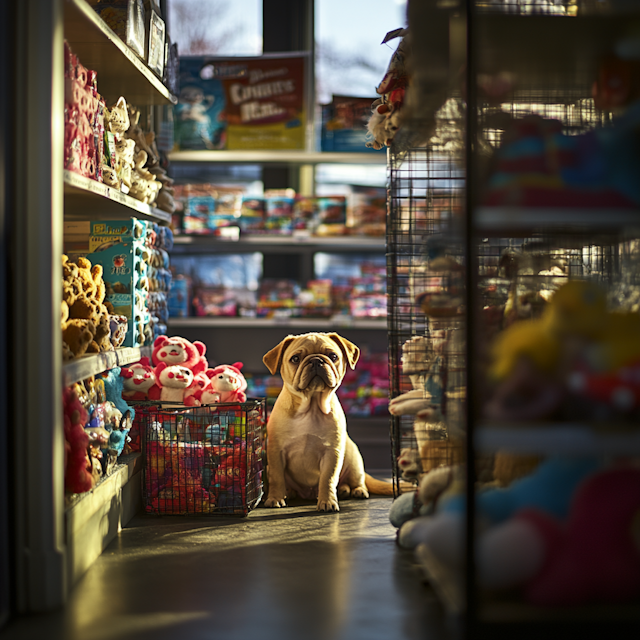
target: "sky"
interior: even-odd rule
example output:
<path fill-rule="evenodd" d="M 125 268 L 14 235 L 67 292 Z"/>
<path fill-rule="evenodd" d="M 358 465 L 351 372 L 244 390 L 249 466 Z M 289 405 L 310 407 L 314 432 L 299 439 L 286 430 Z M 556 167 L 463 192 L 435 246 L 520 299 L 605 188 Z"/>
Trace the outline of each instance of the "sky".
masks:
<path fill-rule="evenodd" d="M 330 51 L 335 59 L 348 61 L 358 55 L 366 62 L 366 66 L 330 64 L 321 55 L 317 67 L 318 101 L 322 103 L 330 101 L 332 93 L 367 97 L 375 95 L 374 88 L 381 80 L 398 40 L 381 46 L 384 35 L 390 30 L 405 26 L 406 0 L 316 0 L 316 40 L 322 50 Z M 225 33 L 223 48 L 216 53 L 223 55 L 259 55 L 262 51 L 262 0 L 169 0 L 169 31 L 173 40 L 178 42 L 179 51 L 184 51 L 181 40 L 186 36 L 177 30 L 177 24 L 172 18 L 172 6 L 182 2 L 196 15 L 202 16 L 207 5 L 222 5 L 222 13 L 211 19 L 211 33 Z"/>

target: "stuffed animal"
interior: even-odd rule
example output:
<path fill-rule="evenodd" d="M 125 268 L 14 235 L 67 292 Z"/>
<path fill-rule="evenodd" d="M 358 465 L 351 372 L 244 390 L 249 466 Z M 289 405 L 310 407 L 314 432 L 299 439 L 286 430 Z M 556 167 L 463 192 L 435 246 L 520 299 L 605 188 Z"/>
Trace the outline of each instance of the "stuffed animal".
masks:
<path fill-rule="evenodd" d="M 135 418 L 135 409 L 126 402 L 123 397 L 124 391 L 124 382 L 125 378 L 122 374 L 123 369 L 117 366 L 101 374 L 100 376 L 104 383 L 106 398 L 109 402 L 113 403 L 120 412 L 123 420 L 118 426 L 119 428 L 130 429 L 132 423 Z"/>
<path fill-rule="evenodd" d="M 65 447 L 65 489 L 71 493 L 83 493 L 91 490 L 94 484 L 92 473 L 92 464 L 88 454 L 89 439 L 84 429 L 88 416 L 86 411 L 72 387 L 65 389 L 63 396 Z"/>
<path fill-rule="evenodd" d="M 181 365 L 169 365 L 165 362 L 160 362 L 155 369 L 155 373 L 160 389 L 160 395 L 159 399 L 164 402 L 175 402 L 183 404 L 185 391 L 193 382 L 194 378 L 194 374 L 188 367 Z"/>
<path fill-rule="evenodd" d="M 208 363 L 204 355 L 206 351 L 206 345 L 199 341 L 192 343 L 183 338 L 179 337 L 158 336 L 153 345 L 152 362 L 155 367 L 162 362 L 170 365 L 179 364 L 191 369 L 194 375 L 208 370 Z"/>
<path fill-rule="evenodd" d="M 123 385 L 122 398 L 129 400 L 156 400 L 160 398 L 160 389 L 157 383 L 156 373 L 153 367 L 138 362 L 127 367 L 122 368 L 120 374 L 122 378 L 122 387 Z"/>
<path fill-rule="evenodd" d="M 187 388 L 184 395 L 184 403 L 188 406 L 200 406 L 200 404 L 205 404 L 202 401 L 202 394 L 204 389 L 210 385 L 210 379 L 206 372 L 200 372 L 194 376 L 194 380 L 190 387 Z M 210 400 L 209 395 L 206 399 Z"/>
<path fill-rule="evenodd" d="M 230 402 L 246 402 L 246 396 L 245 391 L 247 387 L 247 382 L 240 370 L 244 364 L 238 361 L 232 365 L 220 365 L 206 373 L 210 378 L 210 385 L 204 390 L 219 394 L 219 402 L 223 403 Z"/>

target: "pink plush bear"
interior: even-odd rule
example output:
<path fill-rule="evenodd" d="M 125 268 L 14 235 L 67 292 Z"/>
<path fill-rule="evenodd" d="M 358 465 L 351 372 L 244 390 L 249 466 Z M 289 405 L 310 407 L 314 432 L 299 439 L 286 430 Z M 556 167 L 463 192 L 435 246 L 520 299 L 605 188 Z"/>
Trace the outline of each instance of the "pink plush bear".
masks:
<path fill-rule="evenodd" d="M 194 375 L 206 371 L 208 367 L 208 363 L 204 355 L 206 351 L 206 345 L 199 341 L 191 342 L 183 338 L 175 336 L 173 338 L 163 335 L 157 337 L 154 343 L 152 355 L 152 363 L 156 366 L 163 362 L 169 365 L 181 365 L 190 369 Z"/>
<path fill-rule="evenodd" d="M 155 369 L 155 374 L 160 386 L 160 400 L 173 402 L 184 403 L 184 398 L 185 390 L 192 385 L 194 378 L 194 374 L 188 367 L 181 365 L 169 365 L 165 362 L 160 362 Z"/>
<path fill-rule="evenodd" d="M 156 400 L 160 398 L 160 389 L 157 383 L 156 375 L 153 367 L 143 364 L 139 362 L 127 367 L 122 368 L 121 375 L 124 378 L 122 398 L 129 400 L 145 400 L 149 399 Z"/>
<path fill-rule="evenodd" d="M 201 398 L 202 405 L 211 402 L 219 402 L 223 403 L 232 402 L 246 402 L 246 396 L 245 391 L 247 387 L 247 382 L 240 370 L 244 363 L 237 362 L 232 365 L 221 365 L 207 372 L 210 378 L 210 384 L 202 391 Z M 202 398 L 212 398 L 206 402 Z M 213 399 L 219 395 L 219 400 Z"/>
<path fill-rule="evenodd" d="M 205 389 L 210 383 L 210 379 L 206 372 L 200 372 L 194 376 L 193 383 L 185 390 L 184 397 L 184 404 L 188 406 L 199 406 L 204 403 L 202 400 L 202 395 Z M 208 371 L 212 371 L 210 368 Z"/>

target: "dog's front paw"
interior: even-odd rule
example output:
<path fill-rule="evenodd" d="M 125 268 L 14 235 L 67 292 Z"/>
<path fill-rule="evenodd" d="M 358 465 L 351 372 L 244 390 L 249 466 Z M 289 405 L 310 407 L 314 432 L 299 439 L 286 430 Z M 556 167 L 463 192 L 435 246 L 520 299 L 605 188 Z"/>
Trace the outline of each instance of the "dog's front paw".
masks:
<path fill-rule="evenodd" d="M 330 498 L 326 500 L 319 500 L 317 504 L 317 510 L 324 512 L 337 512 L 341 509 L 339 509 L 338 501 L 334 498 Z"/>
<path fill-rule="evenodd" d="M 369 498 L 369 493 L 366 488 L 367 487 L 357 487 L 352 490 L 351 495 L 353 498 L 358 499 L 365 499 Z"/>
<path fill-rule="evenodd" d="M 286 503 L 284 499 L 280 499 L 269 497 L 265 502 L 265 507 L 270 508 L 275 508 L 286 507 Z"/>

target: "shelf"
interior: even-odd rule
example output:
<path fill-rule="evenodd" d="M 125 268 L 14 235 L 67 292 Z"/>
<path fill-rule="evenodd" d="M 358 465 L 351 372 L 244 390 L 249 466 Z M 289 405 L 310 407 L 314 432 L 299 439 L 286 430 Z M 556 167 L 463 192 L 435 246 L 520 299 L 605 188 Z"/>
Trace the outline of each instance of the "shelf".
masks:
<path fill-rule="evenodd" d="M 154 73 L 105 23 L 85 0 L 65 0 L 64 5 L 64 34 L 72 49 L 84 66 L 97 72 L 99 93 L 104 96 L 108 106 L 116 102 L 121 94 L 130 103 L 137 106 L 159 104 L 175 104 L 177 100 Z"/>
<path fill-rule="evenodd" d="M 597 425 L 558 423 L 542 423 L 530 425 L 479 425 L 475 434 L 475 445 L 478 451 L 492 453 L 501 450 L 516 454 L 530 454 L 576 456 L 609 455 L 640 455 L 640 430 L 637 426 L 621 427 L 617 425 Z"/>
<path fill-rule="evenodd" d="M 356 319 L 347 317 L 323 318 L 254 318 L 232 317 L 199 317 L 179 318 L 175 317 L 169 319 L 169 329 L 182 328 L 272 328 L 285 327 L 323 331 L 329 331 L 341 329 L 387 330 L 387 324 L 386 319 Z"/>
<path fill-rule="evenodd" d="M 481 233 L 502 234 L 518 233 L 527 235 L 536 231 L 564 231 L 568 233 L 579 231 L 588 232 L 617 231 L 632 227 L 640 228 L 640 209 L 619 209 L 557 208 L 481 207 L 476 210 L 475 217 L 476 230 Z"/>
<path fill-rule="evenodd" d="M 161 223 L 171 223 L 171 214 L 167 213 L 135 199 L 109 186 L 68 170 L 64 170 L 65 217 L 81 219 L 98 216 L 109 219 L 119 219 L 134 216 L 152 220 Z"/>
<path fill-rule="evenodd" d="M 384 251 L 386 247 L 386 241 L 384 237 L 367 237 L 355 236 L 323 237 L 298 235 L 286 236 L 255 235 L 241 236 L 239 240 L 229 240 L 211 236 L 183 235 L 176 235 L 174 239 L 174 246 L 173 251 L 190 250 L 211 250 L 227 252 L 252 251 L 273 249 L 295 251 L 305 250 L 312 251 L 330 251 L 355 252 L 371 250 Z"/>
<path fill-rule="evenodd" d="M 64 384 L 67 386 L 108 370 L 116 366 L 125 366 L 137 362 L 143 357 L 151 357 L 151 347 L 122 347 L 111 351 L 104 352 L 97 354 L 91 354 L 82 356 L 65 364 L 63 368 L 64 372 Z"/>
<path fill-rule="evenodd" d="M 315 152 L 292 150 L 241 150 L 235 151 L 197 150 L 175 151 L 167 155 L 171 162 L 214 162 L 241 164 L 277 164 L 288 165 L 345 164 L 364 164 L 387 165 L 387 153 L 365 153 Z"/>
<path fill-rule="evenodd" d="M 427 545 L 419 544 L 415 551 L 415 556 L 426 579 L 432 587 L 445 607 L 447 613 L 453 615 L 462 615 L 466 609 L 462 580 L 463 572 L 453 572 L 448 566 L 441 563 L 431 552 Z"/>

